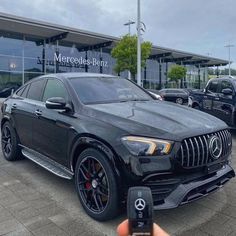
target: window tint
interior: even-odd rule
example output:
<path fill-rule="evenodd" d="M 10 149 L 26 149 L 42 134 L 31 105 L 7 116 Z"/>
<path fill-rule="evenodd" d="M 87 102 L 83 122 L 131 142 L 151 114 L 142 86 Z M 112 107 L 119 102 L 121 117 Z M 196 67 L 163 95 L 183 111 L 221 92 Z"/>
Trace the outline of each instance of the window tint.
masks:
<path fill-rule="evenodd" d="M 218 81 L 211 81 L 209 85 L 207 90 L 210 92 L 215 93 L 217 93 L 218 85 Z"/>
<path fill-rule="evenodd" d="M 43 97 L 43 102 L 45 102 L 48 98 L 57 97 L 61 97 L 65 99 L 66 100 L 68 100 L 68 95 L 66 90 L 62 82 L 58 80 L 54 79 L 50 79 L 47 81 L 47 85 L 46 85 Z"/>
<path fill-rule="evenodd" d="M 228 88 L 232 90 L 233 92 L 233 87 L 231 83 L 228 81 L 222 81 L 221 84 L 221 91 L 224 89 L 228 89 Z"/>
<path fill-rule="evenodd" d="M 27 98 L 34 100 L 38 100 L 39 101 L 41 100 L 41 96 L 44 85 L 44 80 L 40 80 L 30 83 L 30 87 L 27 95 Z"/>

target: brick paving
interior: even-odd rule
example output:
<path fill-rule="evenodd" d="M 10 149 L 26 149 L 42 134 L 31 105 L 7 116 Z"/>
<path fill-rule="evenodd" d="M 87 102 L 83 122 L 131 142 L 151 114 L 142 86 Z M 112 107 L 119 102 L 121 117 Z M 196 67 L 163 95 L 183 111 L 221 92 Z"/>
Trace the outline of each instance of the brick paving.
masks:
<path fill-rule="evenodd" d="M 79 202 L 74 188 L 73 181 L 64 180 L 57 177 L 28 160 L 24 160 L 12 163 L 5 161 L 0 153 L 0 235 L 15 236 L 26 236 L 35 235 L 39 236 L 56 235 L 60 236 L 67 235 L 75 236 L 80 235 L 116 235 L 115 231 L 118 223 L 125 219 L 125 213 L 113 221 L 100 223 L 93 220 L 85 214 Z M 165 211 L 160 211 L 155 213 L 155 221 L 172 235 L 181 236 L 200 236 L 219 235 L 236 236 L 236 177 L 221 190 L 205 198 L 191 204 L 176 209 Z M 236 135 L 235 133 L 233 145 L 233 157 L 236 156 Z M 233 165 L 236 169 L 236 160 L 233 159 Z"/>

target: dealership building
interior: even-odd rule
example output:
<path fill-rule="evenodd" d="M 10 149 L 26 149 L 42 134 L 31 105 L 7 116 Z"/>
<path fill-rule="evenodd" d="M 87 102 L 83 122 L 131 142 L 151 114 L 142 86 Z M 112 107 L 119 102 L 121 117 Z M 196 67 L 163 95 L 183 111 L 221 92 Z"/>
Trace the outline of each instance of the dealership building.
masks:
<path fill-rule="evenodd" d="M 119 38 L 63 26 L 1 13 L 0 14 L 0 87 L 1 89 L 11 84 L 16 84 L 20 85 L 37 76 L 50 73 L 71 72 L 87 72 L 111 74 L 116 74 L 114 71 L 115 59 L 111 57 L 111 50 L 118 42 Z M 184 83 L 190 87 L 195 87 L 204 86 L 208 78 L 207 69 L 209 67 L 226 66 L 228 62 L 220 59 L 157 46 L 152 46 L 151 54 L 147 62 L 145 68 L 142 69 L 142 82 L 144 87 L 155 89 L 162 87 L 166 87 L 168 82 L 167 75 L 169 68 L 174 64 L 179 64 L 187 67 L 187 74 Z M 120 74 L 122 76 L 127 77 L 128 73 L 127 71 Z"/>

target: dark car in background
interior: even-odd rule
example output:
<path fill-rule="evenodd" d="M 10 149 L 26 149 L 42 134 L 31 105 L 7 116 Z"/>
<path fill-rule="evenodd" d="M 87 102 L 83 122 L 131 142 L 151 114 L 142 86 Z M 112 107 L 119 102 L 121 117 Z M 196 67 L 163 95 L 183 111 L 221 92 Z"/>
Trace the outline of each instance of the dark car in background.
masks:
<path fill-rule="evenodd" d="M 194 91 L 190 94 L 189 99 L 189 106 L 200 110 L 208 113 L 215 116 L 224 121 L 231 127 L 236 127 L 236 79 L 232 77 L 226 77 L 222 78 L 216 78 L 209 80 L 204 91 Z"/>
<path fill-rule="evenodd" d="M 1 86 L 0 87 L 0 98 L 5 98 L 9 96 L 14 92 L 20 87 L 20 85 L 15 83 L 8 83 L 6 84 L 5 84 Z"/>
<path fill-rule="evenodd" d="M 224 122 L 208 114 L 183 106 L 178 106 L 153 99 L 148 92 L 129 80 L 110 75 L 83 73 L 63 73 L 43 75 L 28 82 L 3 102 L 2 109 L 1 132 L 1 141 L 3 154 L 6 160 L 11 161 L 19 160 L 24 156 L 60 177 L 74 180 L 78 196 L 85 211 L 96 220 L 106 220 L 114 218 L 118 213 L 121 205 L 126 199 L 128 188 L 132 186 L 146 186 L 151 188 L 155 210 L 174 208 L 200 198 L 220 188 L 235 175 L 230 163 L 232 140 L 228 127 Z"/>
<path fill-rule="evenodd" d="M 189 103 L 188 102 L 188 92 L 186 90 L 182 89 L 163 89 L 159 91 L 159 92 L 163 100 L 176 103 L 181 105 Z"/>

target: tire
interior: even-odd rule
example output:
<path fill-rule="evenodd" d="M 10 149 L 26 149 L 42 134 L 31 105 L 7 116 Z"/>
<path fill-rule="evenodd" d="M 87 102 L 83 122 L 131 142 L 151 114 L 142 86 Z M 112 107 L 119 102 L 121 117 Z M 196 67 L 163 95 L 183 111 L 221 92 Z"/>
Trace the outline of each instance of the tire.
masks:
<path fill-rule="evenodd" d="M 197 110 L 200 110 L 200 106 L 196 104 L 192 106 L 194 107 L 193 108 Z"/>
<path fill-rule="evenodd" d="M 181 98 L 177 98 L 176 101 L 177 104 L 183 105 L 183 99 Z"/>
<path fill-rule="evenodd" d="M 18 145 L 18 138 L 16 132 L 12 126 L 10 122 L 6 121 L 3 125 L 2 127 L 1 134 L 1 139 L 2 151 L 4 158 L 8 161 L 14 161 L 22 159 L 22 155 L 20 149 L 20 148 Z"/>
<path fill-rule="evenodd" d="M 113 219 L 114 217 L 118 215 L 118 206 L 119 200 L 116 180 L 110 164 L 105 155 L 97 150 L 92 148 L 88 148 L 82 152 L 78 158 L 76 165 L 75 174 L 75 183 L 78 196 L 83 207 L 87 214 L 94 219 L 100 221 L 105 221 Z"/>

